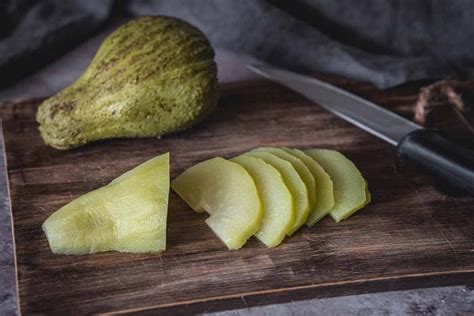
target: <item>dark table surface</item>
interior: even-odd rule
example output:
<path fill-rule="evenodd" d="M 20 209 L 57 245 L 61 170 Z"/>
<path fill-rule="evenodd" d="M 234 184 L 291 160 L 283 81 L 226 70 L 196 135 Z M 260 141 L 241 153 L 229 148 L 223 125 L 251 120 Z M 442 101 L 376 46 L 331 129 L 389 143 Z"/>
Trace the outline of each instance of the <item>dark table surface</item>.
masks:
<path fill-rule="evenodd" d="M 349 314 L 366 315 L 465 315 L 474 314 L 474 287 L 467 285 L 447 287 L 366 294 L 333 298 L 302 301 L 216 313 L 214 315 L 312 315 L 316 313 L 322 315 L 345 315 Z M 0 102 L 28 97 L 51 95 L 74 81 L 77 76 L 86 68 L 99 44 L 107 33 L 107 31 L 81 45 L 54 63 L 44 69 L 7 89 L 0 92 Z M 13 315 L 18 314 L 11 225 L 4 159 L 3 153 L 0 157 L 0 308 L 0 315 Z M 244 58 L 225 51 L 218 50 L 216 60 L 218 64 L 220 82 L 227 82 L 251 79 L 256 79 L 255 75 L 245 70 Z"/>

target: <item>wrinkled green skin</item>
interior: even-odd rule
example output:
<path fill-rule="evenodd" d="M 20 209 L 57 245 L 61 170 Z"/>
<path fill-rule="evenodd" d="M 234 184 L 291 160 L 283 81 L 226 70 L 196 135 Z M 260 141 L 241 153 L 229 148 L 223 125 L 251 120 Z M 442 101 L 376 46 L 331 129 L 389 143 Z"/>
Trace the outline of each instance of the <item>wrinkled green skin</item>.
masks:
<path fill-rule="evenodd" d="M 106 38 L 89 66 L 76 82 L 42 103 L 37 111 L 37 119 L 42 137 L 46 144 L 61 150 L 77 147 L 96 140 L 121 137 L 155 137 L 187 128 L 203 119 L 216 107 L 218 99 L 217 68 L 214 59 L 214 52 L 206 37 L 196 28 L 185 22 L 174 18 L 164 17 L 140 17 L 122 26 Z"/>

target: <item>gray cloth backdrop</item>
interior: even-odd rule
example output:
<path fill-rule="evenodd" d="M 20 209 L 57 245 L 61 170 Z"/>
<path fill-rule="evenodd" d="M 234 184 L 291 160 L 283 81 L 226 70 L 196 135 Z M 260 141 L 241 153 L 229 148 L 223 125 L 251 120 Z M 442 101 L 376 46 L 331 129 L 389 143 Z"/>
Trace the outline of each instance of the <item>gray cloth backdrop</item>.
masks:
<path fill-rule="evenodd" d="M 5 84 L 5 74 L 12 74 L 16 71 L 22 74 L 45 63 L 45 47 L 50 50 L 55 45 L 61 48 L 76 45 L 79 39 L 89 35 L 112 16 L 121 15 L 164 15 L 180 17 L 199 27 L 210 39 L 214 46 L 249 55 L 288 68 L 307 73 L 316 72 L 331 73 L 371 82 L 383 89 L 409 81 L 424 79 L 461 78 L 474 78 L 474 0 L 426 0 L 422 1 L 400 0 L 383 1 L 379 0 L 228 0 L 135 0 L 114 2 L 110 1 L 50 0 L 37 1 L 25 0 L 5 0 L 0 7 L 0 38 L 0 84 Z M 22 60 L 29 60 L 28 69 L 22 65 Z"/>

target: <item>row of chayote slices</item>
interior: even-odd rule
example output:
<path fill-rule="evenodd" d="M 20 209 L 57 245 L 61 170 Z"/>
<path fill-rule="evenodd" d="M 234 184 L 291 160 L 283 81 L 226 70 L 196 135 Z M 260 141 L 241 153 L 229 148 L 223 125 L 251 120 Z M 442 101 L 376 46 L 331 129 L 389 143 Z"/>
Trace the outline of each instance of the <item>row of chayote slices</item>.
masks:
<path fill-rule="evenodd" d="M 334 150 L 320 149 L 310 149 L 303 151 L 295 148 L 257 148 L 229 160 L 218 157 L 199 163 L 186 170 L 171 183 L 172 188 L 196 212 L 207 212 L 210 216 L 206 219 L 207 224 L 229 249 L 240 249 L 253 234 L 268 247 L 275 247 L 283 241 L 285 236 L 290 236 L 304 224 L 311 226 L 328 214 L 337 222 L 348 217 L 369 203 L 371 198 L 367 187 L 367 183 L 355 165 L 342 154 Z"/>

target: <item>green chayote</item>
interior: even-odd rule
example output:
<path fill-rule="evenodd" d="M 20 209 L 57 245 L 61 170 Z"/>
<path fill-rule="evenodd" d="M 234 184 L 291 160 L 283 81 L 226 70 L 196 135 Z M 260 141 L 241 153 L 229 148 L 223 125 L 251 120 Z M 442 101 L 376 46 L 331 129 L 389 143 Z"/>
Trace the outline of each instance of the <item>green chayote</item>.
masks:
<path fill-rule="evenodd" d="M 214 52 L 209 42 L 203 33 L 193 26 L 181 20 L 168 17 L 149 16 L 137 18 L 122 26 L 106 38 L 89 66 L 76 82 L 42 103 L 37 111 L 37 119 L 42 137 L 46 144 L 61 150 L 77 147 L 96 140 L 111 138 L 132 137 L 154 137 L 184 129 L 202 120 L 216 107 L 218 99 L 217 69 L 214 59 Z"/>

